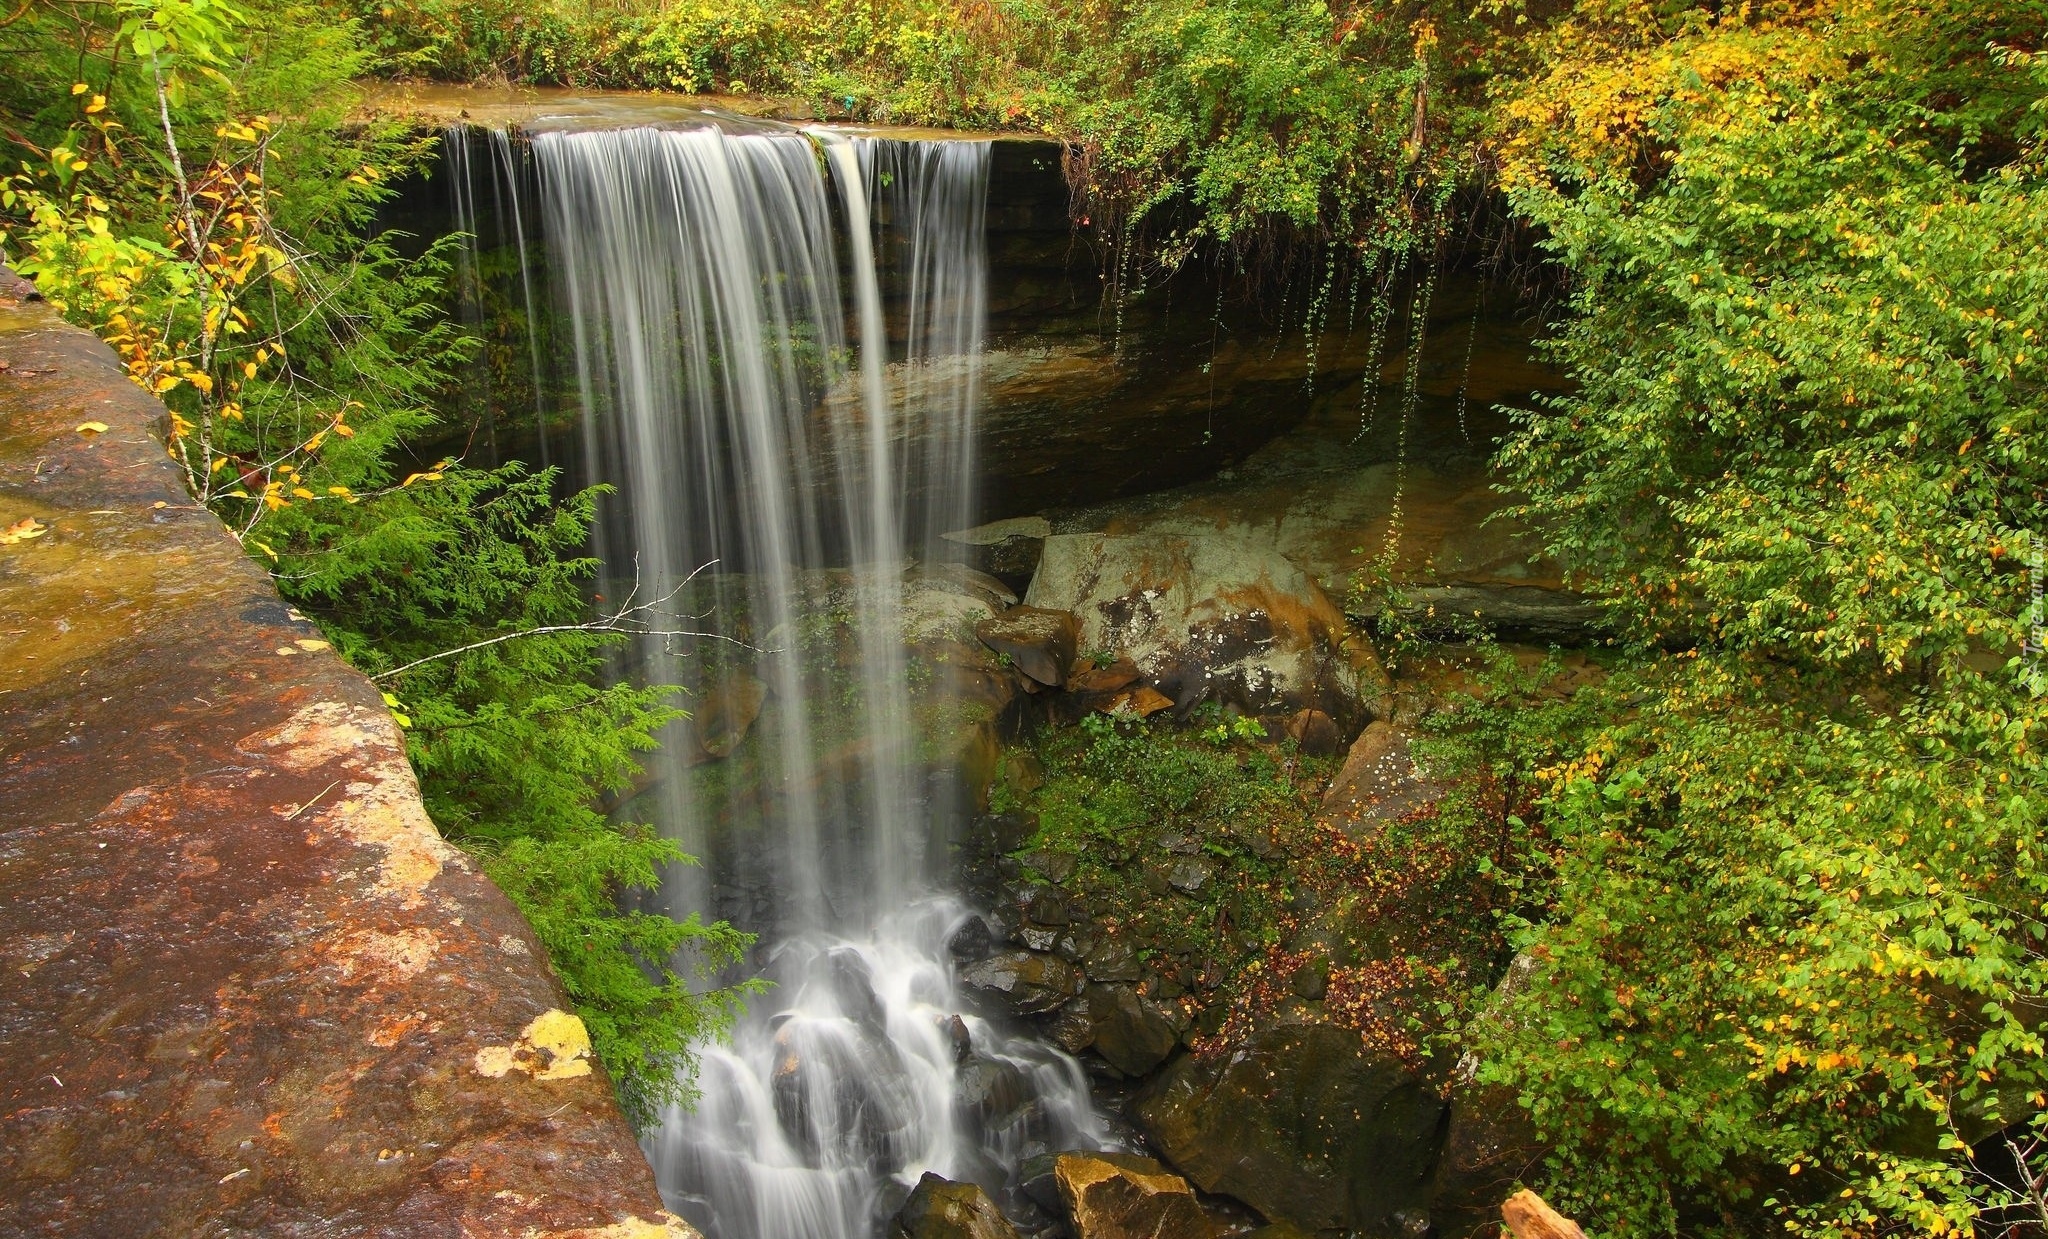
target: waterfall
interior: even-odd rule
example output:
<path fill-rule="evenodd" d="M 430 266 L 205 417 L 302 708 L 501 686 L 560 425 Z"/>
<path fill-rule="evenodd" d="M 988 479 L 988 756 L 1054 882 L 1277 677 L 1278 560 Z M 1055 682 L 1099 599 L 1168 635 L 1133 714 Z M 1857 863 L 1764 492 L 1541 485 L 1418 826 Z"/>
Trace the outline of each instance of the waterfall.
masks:
<path fill-rule="evenodd" d="M 972 523 L 975 429 L 987 304 L 984 223 L 991 148 L 979 141 L 902 142 L 756 124 L 738 132 L 710 126 L 537 132 L 530 139 L 562 387 L 581 405 L 584 469 L 618 489 L 598 542 L 611 599 L 666 600 L 718 639 L 647 639 L 631 673 L 694 687 L 694 719 L 666 736 L 636 810 L 707 864 L 668 875 L 660 897 L 672 914 L 728 915 L 762 936 L 761 963 L 777 988 L 756 1002 L 729 1044 L 703 1053 L 695 1108 L 669 1112 L 645 1145 L 670 1205 L 717 1239 L 869 1239 L 925 1170 L 1011 1194 L 1016 1164 L 1031 1152 L 1109 1144 L 1075 1060 L 963 1009 L 945 944 L 969 911 L 945 890 L 939 832 L 958 810 L 920 756 L 901 629 L 906 575 L 933 557 L 939 532 Z M 517 152 L 492 140 L 492 177 L 518 195 Z M 532 303 L 524 224 L 515 216 L 522 296 Z"/>
<path fill-rule="evenodd" d="M 533 386 L 534 416 L 543 421 L 547 417 L 540 338 L 532 328 L 538 317 L 524 203 L 523 160 L 510 132 L 505 130 L 475 130 L 464 127 L 447 130 L 442 147 L 450 175 L 452 220 L 462 239 L 454 262 L 458 314 L 469 329 L 480 336 L 490 311 L 485 290 L 491 276 L 484 270 L 483 255 L 492 242 L 511 244 L 518 274 L 518 291 L 523 320 L 528 377 Z M 498 393 L 493 391 L 488 361 L 480 355 L 471 365 L 469 377 L 474 390 L 473 429 L 484 436 L 484 450 L 494 464 L 499 457 L 494 416 Z M 477 171 L 478 143 L 489 172 Z M 545 437 L 540 441 L 541 465 L 547 466 Z M 479 192 L 488 188 L 488 211 Z"/>

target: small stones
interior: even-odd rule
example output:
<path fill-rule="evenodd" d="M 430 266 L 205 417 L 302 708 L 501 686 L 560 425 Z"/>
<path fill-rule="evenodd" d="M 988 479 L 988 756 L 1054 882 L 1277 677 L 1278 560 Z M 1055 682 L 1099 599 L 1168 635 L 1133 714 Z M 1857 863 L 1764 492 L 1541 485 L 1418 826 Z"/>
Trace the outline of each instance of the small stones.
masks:
<path fill-rule="evenodd" d="M 1070 853 L 1046 848 L 1037 848 L 1021 856 L 1022 862 L 1027 868 L 1036 871 L 1053 883 L 1064 883 L 1072 877 L 1077 867 L 1076 857 Z"/>

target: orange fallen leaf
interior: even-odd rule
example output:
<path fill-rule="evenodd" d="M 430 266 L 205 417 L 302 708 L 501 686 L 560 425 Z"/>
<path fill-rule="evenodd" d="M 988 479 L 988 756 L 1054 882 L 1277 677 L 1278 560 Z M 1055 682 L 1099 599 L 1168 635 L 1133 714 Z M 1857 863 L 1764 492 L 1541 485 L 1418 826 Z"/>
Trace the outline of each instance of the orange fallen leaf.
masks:
<path fill-rule="evenodd" d="M 48 531 L 48 526 L 43 525 L 36 518 L 30 517 L 21 520 L 0 531 L 0 545 L 10 545 L 41 536 Z"/>

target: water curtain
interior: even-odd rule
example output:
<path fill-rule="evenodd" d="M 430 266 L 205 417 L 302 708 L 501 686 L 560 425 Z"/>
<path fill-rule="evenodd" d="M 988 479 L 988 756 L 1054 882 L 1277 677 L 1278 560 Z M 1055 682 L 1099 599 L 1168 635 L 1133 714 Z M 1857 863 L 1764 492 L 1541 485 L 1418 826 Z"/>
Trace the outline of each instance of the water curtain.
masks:
<path fill-rule="evenodd" d="M 668 911 L 727 915 L 761 934 L 775 993 L 758 1002 L 732 1044 L 705 1054 L 695 1110 L 671 1112 L 646 1146 L 671 1204 L 718 1239 L 866 1239 L 925 1169 L 1003 1192 L 1030 1151 L 1104 1143 L 1077 1064 L 1045 1046 L 988 1025 L 958 1003 L 945 943 L 967 911 L 944 891 L 936 831 L 959 812 L 919 753 L 901 629 L 906 574 L 933 558 L 938 533 L 972 523 L 975 429 L 987 304 L 984 217 L 991 149 L 982 141 L 901 142 L 765 126 L 738 133 L 707 127 L 540 132 L 531 137 L 558 361 L 572 361 L 587 472 L 618 487 L 600 544 L 614 597 L 667 598 L 728 640 L 645 642 L 634 673 L 695 687 L 692 722 L 668 737 L 637 808 L 708 863 L 664 882 Z M 517 186 L 517 149 L 492 141 L 493 181 Z"/>

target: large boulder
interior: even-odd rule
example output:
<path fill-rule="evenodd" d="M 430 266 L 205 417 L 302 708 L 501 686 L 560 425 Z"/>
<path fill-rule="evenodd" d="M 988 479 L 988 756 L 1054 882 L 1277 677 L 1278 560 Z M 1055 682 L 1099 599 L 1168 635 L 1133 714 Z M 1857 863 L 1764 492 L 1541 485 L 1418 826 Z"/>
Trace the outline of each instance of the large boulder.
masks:
<path fill-rule="evenodd" d="M 1003 610 L 1001 597 L 960 577 L 933 573 L 906 581 L 901 597 L 901 627 L 905 645 L 941 650 L 974 644 L 974 626 Z"/>
<path fill-rule="evenodd" d="M 758 717 L 766 698 L 766 684 L 751 675 L 737 673 L 724 679 L 702 695 L 693 713 L 696 737 L 705 757 L 723 758 L 729 755 L 745 737 Z"/>
<path fill-rule="evenodd" d="M 1214 1231 L 1186 1180 L 1169 1172 L 1151 1159 L 1109 1154 L 1069 1153 L 1056 1157 L 1053 1176 L 1077 1239 L 1208 1239 Z"/>
<path fill-rule="evenodd" d="M 1093 1024 L 1092 1048 L 1114 1067 L 1128 1076 L 1144 1076 L 1164 1062 L 1178 1045 L 1179 1031 L 1168 1013 L 1129 985 L 1090 984 L 1084 995 Z"/>
<path fill-rule="evenodd" d="M 1487 1239 L 1499 1233 L 1498 1202 L 1508 1196 L 1537 1169 L 1548 1149 L 1538 1138 L 1526 1110 L 1521 1107 L 1512 1089 L 1469 1082 L 1452 1093 L 1447 1135 L 1433 1176 L 1431 1214 L 1437 1233 L 1447 1239 Z"/>
<path fill-rule="evenodd" d="M 1257 1032 L 1232 1055 L 1216 1060 L 1184 1055 L 1135 1098 L 1137 1118 L 1155 1146 L 1202 1190 L 1233 1196 L 1268 1217 L 1313 1231 L 1400 1229 L 1395 1214 L 1414 1215 L 1427 1200 L 1430 1172 L 1443 1135 L 1444 1103 L 1397 1060 L 1366 1050 L 1357 1033 L 1327 1025 L 1285 1025 Z"/>
<path fill-rule="evenodd" d="M 1362 838 L 1435 803 L 1447 791 L 1441 783 L 1427 776 L 1414 760 L 1409 734 L 1389 723 L 1377 721 L 1368 726 L 1349 748 L 1344 765 L 1325 793 L 1322 814 L 1354 838 Z"/>
<path fill-rule="evenodd" d="M 966 996 L 980 1006 L 999 1014 L 1018 1016 L 1049 1014 L 1083 992 L 1086 982 L 1084 971 L 1058 956 L 1025 950 L 1003 951 L 964 967 L 959 974 L 959 983 Z"/>
<path fill-rule="evenodd" d="M 970 1054 L 956 1069 L 954 1087 L 955 1102 L 960 1111 L 982 1127 L 999 1127 L 1031 1100 L 1031 1089 L 1021 1070 L 1010 1062 Z"/>
<path fill-rule="evenodd" d="M 1285 716 L 1312 709 L 1328 715 L 1347 736 L 1376 712 L 1386 680 L 1367 642 L 1349 633 L 1344 618 L 1313 580 L 1271 548 L 1224 535 L 1143 534 L 1120 536 L 1092 533 L 1049 537 L 1025 600 L 1031 607 L 1069 611 L 1077 617 L 1082 650 L 1108 650 L 1132 660 L 1147 683 L 1185 711 L 1204 701 L 1222 701 L 1252 714 Z"/>
<path fill-rule="evenodd" d="M 981 1187 L 971 1183 L 956 1183 L 929 1172 L 924 1174 L 895 1218 L 891 1239 L 1018 1239 L 1016 1231 Z"/>
<path fill-rule="evenodd" d="M 1548 1150 L 1512 1088 L 1479 1082 L 1479 1061 L 1470 1055 L 1459 1064 L 1450 1097 L 1450 1115 L 1443 1149 L 1433 1175 L 1431 1211 L 1438 1233 L 1448 1239 L 1475 1239 L 1500 1233 L 1497 1207 L 1541 1162 Z M 1506 1020 L 1508 1004 L 1532 981 L 1537 962 L 1525 953 L 1516 955 L 1495 987 L 1494 999 L 1478 1016 L 1483 1022 Z"/>

